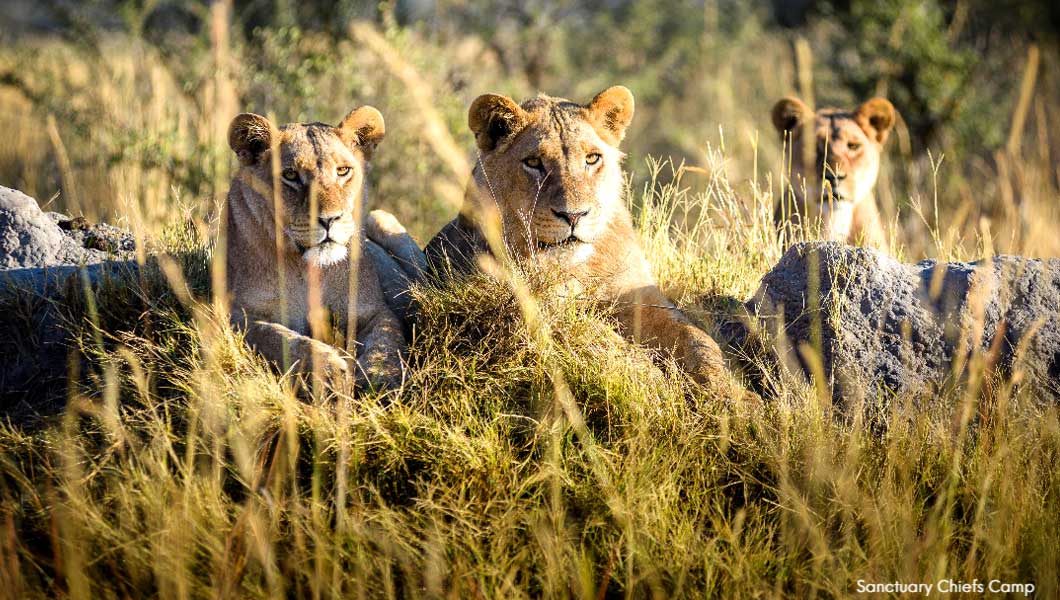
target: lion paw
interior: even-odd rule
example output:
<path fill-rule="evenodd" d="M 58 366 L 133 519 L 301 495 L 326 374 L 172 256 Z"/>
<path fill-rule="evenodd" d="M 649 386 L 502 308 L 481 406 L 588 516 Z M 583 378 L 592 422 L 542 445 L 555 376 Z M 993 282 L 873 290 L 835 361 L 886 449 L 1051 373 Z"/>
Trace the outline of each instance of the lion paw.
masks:
<path fill-rule="evenodd" d="M 341 390 L 350 386 L 353 382 L 346 354 L 338 348 L 317 340 L 307 340 L 304 344 L 298 357 L 298 370 L 311 380 L 315 378 L 327 387 L 337 390 Z"/>
<path fill-rule="evenodd" d="M 348 366 L 353 374 L 357 388 L 361 389 L 384 390 L 395 388 L 402 384 L 405 374 L 404 367 L 399 358 L 379 355 L 370 352 L 358 359 L 348 358 Z"/>

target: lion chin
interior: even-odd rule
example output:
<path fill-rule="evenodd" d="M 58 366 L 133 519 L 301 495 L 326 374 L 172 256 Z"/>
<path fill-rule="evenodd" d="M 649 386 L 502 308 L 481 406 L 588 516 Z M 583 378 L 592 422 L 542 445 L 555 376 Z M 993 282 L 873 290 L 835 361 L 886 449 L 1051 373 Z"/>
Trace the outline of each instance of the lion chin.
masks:
<path fill-rule="evenodd" d="M 309 265 L 321 268 L 332 266 L 346 260 L 348 253 L 347 247 L 334 241 L 329 240 L 312 247 L 303 252 L 302 256 L 304 261 Z"/>

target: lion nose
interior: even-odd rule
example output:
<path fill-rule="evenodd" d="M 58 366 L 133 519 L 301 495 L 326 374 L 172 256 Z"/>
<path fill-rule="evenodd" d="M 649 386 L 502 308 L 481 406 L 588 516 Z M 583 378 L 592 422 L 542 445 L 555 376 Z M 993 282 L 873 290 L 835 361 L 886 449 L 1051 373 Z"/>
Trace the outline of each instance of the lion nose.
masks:
<path fill-rule="evenodd" d="M 326 231 L 328 231 L 333 223 L 339 219 L 339 216 L 332 216 L 328 217 L 319 217 L 318 220 L 320 224 L 324 229 Z"/>
<path fill-rule="evenodd" d="M 552 211 L 555 215 L 569 224 L 572 229 L 576 227 L 578 221 L 588 214 L 589 210 L 580 211 L 576 212 L 572 211 L 563 211 L 552 209 Z"/>
<path fill-rule="evenodd" d="M 825 174 L 825 179 L 830 182 L 839 182 L 845 180 L 848 176 L 844 173 L 829 169 Z"/>

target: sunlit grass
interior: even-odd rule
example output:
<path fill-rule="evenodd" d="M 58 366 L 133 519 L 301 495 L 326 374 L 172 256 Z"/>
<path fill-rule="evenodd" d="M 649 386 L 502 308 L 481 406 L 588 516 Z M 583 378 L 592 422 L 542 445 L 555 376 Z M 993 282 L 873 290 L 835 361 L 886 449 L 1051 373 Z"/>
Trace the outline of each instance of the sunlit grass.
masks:
<path fill-rule="evenodd" d="M 980 397 L 973 392 L 920 409 L 896 399 L 881 428 L 823 407 L 810 387 L 794 385 L 761 406 L 708 395 L 677 370 L 619 339 L 605 316 L 573 299 L 551 298 L 528 272 L 524 292 L 487 276 L 450 289 L 419 289 L 421 312 L 410 350 L 411 378 L 402 388 L 379 396 L 298 398 L 291 380 L 276 375 L 210 310 L 205 241 L 188 231 L 168 238 L 192 298 L 173 292 L 171 279 L 149 265 L 140 284 L 99 291 L 96 322 L 80 306 L 82 351 L 90 358 L 64 414 L 29 430 L 11 423 L 0 430 L 5 576 L 18 597 L 140 595 L 150 590 L 163 596 L 377 596 L 598 597 L 599 593 L 644 596 L 846 596 L 857 579 L 918 581 L 989 576 L 1036 583 L 1043 597 L 1056 592 L 1055 532 L 1060 525 L 1060 479 L 1052 467 L 1060 445 L 1058 415 L 1020 395 L 994 399 L 989 420 L 973 419 Z M 678 184 L 650 184 L 630 199 L 638 208 L 641 237 L 662 279 L 708 327 L 712 313 L 692 305 L 699 297 L 742 295 L 779 252 L 774 234 L 754 222 L 761 207 L 741 205 L 721 186 L 694 196 L 682 187 Z M 671 219 L 684 211 L 728 219 L 730 226 L 672 230 Z M 522 293 L 533 303 L 536 326 L 527 328 Z"/>
<path fill-rule="evenodd" d="M 209 67 L 185 77 L 199 85 L 176 86 L 179 64 L 135 43 L 116 41 L 109 53 L 85 57 L 61 43 L 3 50 L 3 66 L 26 76 L 0 119 L 15 145 L 0 145 L 0 173 L 45 201 L 62 188 L 53 208 L 125 220 L 158 253 L 128 285 L 71 291 L 60 311 L 76 334 L 77 377 L 62 414 L 0 427 L 0 593 L 15 597 L 561 597 L 847 597 L 856 581 L 1000 580 L 1036 583 L 1039 597 L 1058 596 L 1060 505 L 1058 412 L 1004 386 L 990 397 L 972 385 L 924 406 L 895 397 L 878 424 L 823 404 L 812 385 L 771 374 L 768 402 L 753 406 L 710 395 L 665 361 L 623 341 L 600 309 L 547 293 L 547 274 L 501 272 L 448 289 L 418 288 L 420 312 L 409 351 L 410 378 L 402 388 L 378 395 L 299 397 L 291 377 L 275 373 L 213 312 L 208 261 L 227 166 Z M 785 250 L 772 223 L 772 207 L 783 180 L 771 130 L 755 136 L 753 124 L 766 122 L 768 102 L 785 91 L 771 72 L 782 45 L 770 43 L 757 60 L 755 101 L 740 104 L 751 75 L 724 73 L 704 84 L 728 130 L 681 131 L 680 144 L 698 149 L 692 164 L 632 158 L 626 199 L 661 287 L 708 331 L 717 332 Z M 470 149 L 463 123 L 466 98 L 446 85 L 435 49 L 411 32 L 390 31 L 382 45 L 424 72 L 405 81 L 389 72 L 396 63 L 343 41 L 341 57 L 320 66 L 313 37 L 267 41 L 265 60 L 301 68 L 295 82 L 250 60 L 232 78 L 251 109 L 280 114 L 280 119 L 340 117 L 357 102 L 382 107 L 390 130 L 373 173 L 373 205 L 392 210 L 423 241 L 453 214 L 461 193 L 452 159 L 437 156 L 445 137 L 419 139 L 425 120 Z M 995 250 L 1049 255 L 1060 251 L 1055 233 L 1057 191 L 1043 161 L 1011 162 L 1026 194 L 1017 209 L 988 214 L 975 197 L 936 200 L 940 180 L 955 174 L 986 190 L 1001 184 L 952 155 L 923 164 L 899 152 L 889 158 L 881 186 L 900 208 L 892 227 L 902 258 L 973 258 Z M 420 100 L 408 96 L 409 81 L 427 86 L 438 113 L 424 116 Z M 664 110 L 638 106 L 638 119 L 653 123 L 680 120 Z M 647 154 L 633 136 L 630 154 Z"/>

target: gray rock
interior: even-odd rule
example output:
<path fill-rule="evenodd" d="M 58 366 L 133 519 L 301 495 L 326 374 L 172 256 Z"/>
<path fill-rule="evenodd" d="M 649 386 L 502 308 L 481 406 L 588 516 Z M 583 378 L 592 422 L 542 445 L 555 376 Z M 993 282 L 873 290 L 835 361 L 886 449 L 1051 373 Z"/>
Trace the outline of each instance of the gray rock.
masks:
<path fill-rule="evenodd" d="M 976 352 L 989 357 L 1000 372 L 1010 375 L 1018 371 L 1035 396 L 1055 402 L 1060 398 L 1060 261 L 1006 256 L 970 263 L 939 263 L 931 260 L 907 265 L 877 251 L 828 242 L 795 244 L 765 277 L 747 308 L 760 316 L 781 364 L 805 374 L 822 373 L 836 403 L 848 404 L 864 398 L 888 397 L 888 393 L 922 396 L 966 380 L 970 356 Z M 820 367 L 815 366 L 813 356 L 820 356 Z"/>
<path fill-rule="evenodd" d="M 15 269 L 28 269 L 101 263 L 116 258 L 130 258 L 135 248 L 135 240 L 130 232 L 105 224 L 90 225 L 81 217 L 71 218 L 61 214 L 43 212 L 34 199 L 17 190 L 0 186 L 0 272 Z"/>
<path fill-rule="evenodd" d="M 973 263 L 901 263 L 876 251 L 827 242 L 794 245 L 763 279 L 760 288 L 745 308 L 758 315 L 767 335 L 754 337 L 772 342 L 773 356 L 791 372 L 808 375 L 822 373 L 836 403 L 849 404 L 864 398 L 885 398 L 892 394 L 924 396 L 967 377 L 969 356 L 984 352 L 1002 373 L 1018 374 L 1035 396 L 1054 402 L 1060 401 L 1060 261 L 1004 256 Z M 52 380 L 60 393 L 67 360 L 66 334 L 51 309 L 50 298 L 67 291 L 71 276 L 78 281 L 135 275 L 133 236 L 123 229 L 41 211 L 33 199 L 17 191 L 0 187 L 0 344 L 0 412 L 12 414 L 12 400 L 35 411 L 41 383 Z M 391 215 L 377 211 L 367 221 L 366 259 L 375 262 L 389 304 L 407 322 L 415 316 L 407 289 L 422 277 L 424 257 L 417 244 Z M 748 329 L 735 322 L 721 328 L 727 338 L 747 344 Z M 10 309 L 32 305 L 28 311 Z"/>
<path fill-rule="evenodd" d="M 66 368 L 68 335 L 56 315 L 52 301 L 85 281 L 96 285 L 102 278 L 134 276 L 137 265 L 131 259 L 136 244 L 129 231 L 107 225 L 90 225 L 82 218 L 72 218 L 56 213 L 44 213 L 34 199 L 16 190 L 0 187 L 0 310 L 0 396 L 0 410 L 9 415 L 17 412 L 16 405 L 25 405 L 27 410 L 39 410 L 49 388 L 61 392 Z"/>
<path fill-rule="evenodd" d="M 60 252 L 64 237 L 62 231 L 56 223 L 41 211 L 34 199 L 16 190 L 0 187 L 0 268 L 6 269 L 28 267 L 39 267 L 54 264 Z"/>
<path fill-rule="evenodd" d="M 104 273 L 111 273 L 126 266 L 135 249 L 135 240 L 131 233 L 123 229 L 104 224 L 90 224 L 82 217 L 73 218 L 54 212 L 44 213 L 34 199 L 17 190 L 0 187 L 0 285 L 28 289 L 44 294 L 51 294 L 83 267 L 92 282 Z"/>

